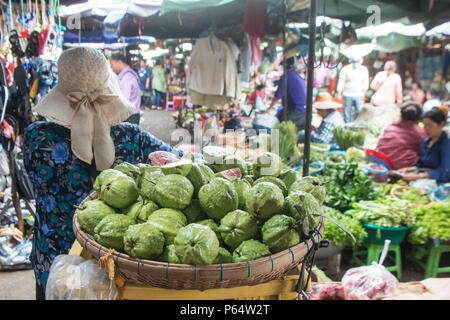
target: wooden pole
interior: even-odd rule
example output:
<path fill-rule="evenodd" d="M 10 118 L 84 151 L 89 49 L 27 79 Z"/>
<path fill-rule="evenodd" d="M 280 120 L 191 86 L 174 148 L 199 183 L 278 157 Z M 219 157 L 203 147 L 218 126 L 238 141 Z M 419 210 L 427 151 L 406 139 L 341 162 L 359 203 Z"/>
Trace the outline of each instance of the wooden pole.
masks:
<path fill-rule="evenodd" d="M 283 104 L 282 117 L 283 121 L 287 121 L 287 73 L 286 42 L 286 3 L 284 0 L 283 5 L 283 75 L 284 73 L 283 82 Z"/>
<path fill-rule="evenodd" d="M 306 110 L 305 133 L 304 147 L 303 170 L 303 176 L 309 176 L 310 148 L 311 127 L 312 117 L 312 105 L 313 93 L 314 71 L 315 49 L 316 23 L 316 8 L 317 0 L 311 0 L 310 4 L 309 23 L 309 33 L 308 56 L 307 81 L 307 89 Z"/>

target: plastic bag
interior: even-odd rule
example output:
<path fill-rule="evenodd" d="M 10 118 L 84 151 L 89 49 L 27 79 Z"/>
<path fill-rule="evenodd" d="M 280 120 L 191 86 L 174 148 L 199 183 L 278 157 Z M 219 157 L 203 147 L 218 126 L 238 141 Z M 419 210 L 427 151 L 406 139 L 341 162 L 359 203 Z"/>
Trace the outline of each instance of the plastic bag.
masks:
<path fill-rule="evenodd" d="M 79 256 L 71 255 L 59 255 L 54 260 L 50 269 L 49 275 L 46 288 L 46 300 L 116 300 L 118 293 L 115 283 L 110 281 L 106 269 L 98 269 L 97 261 L 93 259 L 87 260 Z"/>
<path fill-rule="evenodd" d="M 342 279 L 342 283 L 346 300 L 380 300 L 388 298 L 396 293 L 398 286 L 398 280 L 382 265 L 388 253 L 388 249 L 391 242 L 390 240 L 385 240 L 384 247 L 380 258 L 379 263 L 374 262 L 369 266 L 365 266 L 349 269 L 344 275 Z"/>
<path fill-rule="evenodd" d="M 435 179 L 419 179 L 409 183 L 409 186 L 416 188 L 427 193 L 432 193 L 438 186 Z"/>
<path fill-rule="evenodd" d="M 0 175 L 9 175 L 10 173 L 8 159 L 6 153 L 1 145 L 0 146 Z"/>
<path fill-rule="evenodd" d="M 374 262 L 369 266 L 365 266 L 349 269 L 344 275 L 342 279 L 342 283 L 346 300 L 381 300 L 386 298 L 395 293 L 398 287 L 398 280 L 382 265 Z"/>

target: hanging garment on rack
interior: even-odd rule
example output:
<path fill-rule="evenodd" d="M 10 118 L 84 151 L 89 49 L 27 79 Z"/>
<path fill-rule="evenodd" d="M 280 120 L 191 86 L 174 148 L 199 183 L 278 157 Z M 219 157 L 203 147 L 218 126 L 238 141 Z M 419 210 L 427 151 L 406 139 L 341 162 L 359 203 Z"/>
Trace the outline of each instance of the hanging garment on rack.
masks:
<path fill-rule="evenodd" d="M 250 80 L 250 67 L 252 55 L 251 50 L 249 38 L 247 34 L 244 34 L 242 44 L 240 48 L 239 65 L 239 82 L 242 83 L 248 83 Z"/>
<path fill-rule="evenodd" d="M 250 35 L 255 37 L 262 38 L 265 36 L 265 23 L 267 7 L 267 3 L 266 0 L 247 0 L 246 8 L 243 19 L 243 24 L 244 32 Z"/>
<path fill-rule="evenodd" d="M 260 47 L 260 38 L 249 35 L 249 39 L 251 48 L 251 65 L 257 66 L 257 67 L 261 65 L 262 57 L 262 53 Z"/>
<path fill-rule="evenodd" d="M 197 39 L 191 54 L 191 59 L 188 72 L 188 91 L 193 93 L 191 99 L 193 104 L 202 104 L 208 98 L 199 96 L 200 95 L 225 97 L 228 101 L 237 98 L 239 91 L 239 87 L 236 64 L 233 55 L 232 50 L 226 42 L 219 39 L 212 33 L 209 37 Z"/>

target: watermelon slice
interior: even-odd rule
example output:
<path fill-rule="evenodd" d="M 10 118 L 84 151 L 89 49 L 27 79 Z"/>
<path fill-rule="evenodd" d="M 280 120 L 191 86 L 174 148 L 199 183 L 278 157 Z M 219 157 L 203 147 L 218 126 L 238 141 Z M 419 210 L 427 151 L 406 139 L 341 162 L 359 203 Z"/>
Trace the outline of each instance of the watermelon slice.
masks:
<path fill-rule="evenodd" d="M 235 179 L 240 179 L 242 178 L 242 174 L 239 168 L 234 168 L 226 170 L 216 173 L 215 177 L 221 177 L 231 181 Z"/>
<path fill-rule="evenodd" d="M 150 163 L 154 166 L 161 166 L 177 161 L 177 158 L 175 154 L 165 151 L 157 151 L 150 153 L 149 157 Z"/>

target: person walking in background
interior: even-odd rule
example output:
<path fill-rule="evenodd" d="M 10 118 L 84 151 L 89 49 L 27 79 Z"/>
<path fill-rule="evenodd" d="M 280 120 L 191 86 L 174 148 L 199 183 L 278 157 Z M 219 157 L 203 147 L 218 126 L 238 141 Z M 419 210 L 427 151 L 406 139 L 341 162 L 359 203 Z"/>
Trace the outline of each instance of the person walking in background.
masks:
<path fill-rule="evenodd" d="M 396 73 L 397 67 L 395 61 L 387 61 L 384 66 L 384 70 L 377 73 L 369 87 L 375 91 L 370 102 L 375 106 L 397 105 L 401 109 L 403 102 L 403 94 L 402 83 L 400 75 Z"/>
<path fill-rule="evenodd" d="M 343 108 L 344 116 L 344 120 L 346 123 L 351 122 L 356 119 L 362 109 L 366 93 L 369 87 L 369 73 L 367 67 L 361 64 L 361 58 L 354 56 L 349 58 L 350 64 L 343 67 L 340 73 L 337 89 L 337 98 L 344 100 Z M 355 115 L 353 118 L 353 105 L 355 108 Z"/>
<path fill-rule="evenodd" d="M 424 114 L 434 108 L 437 108 L 441 106 L 442 104 L 439 95 L 438 91 L 434 89 L 429 89 L 426 94 L 426 100 L 424 104 L 423 105 L 422 110 L 423 114 Z"/>
<path fill-rule="evenodd" d="M 164 71 L 161 65 L 161 64 L 160 60 L 156 60 L 152 72 L 153 76 L 152 83 L 152 89 L 154 92 L 153 106 L 156 108 L 161 109 L 162 107 L 162 97 L 164 93 L 165 93 L 167 89 L 166 84 Z"/>
<path fill-rule="evenodd" d="M 125 121 L 131 123 L 139 125 L 140 119 L 141 94 L 140 85 L 140 80 L 137 74 L 128 64 L 126 58 L 123 54 L 119 53 L 113 53 L 109 59 L 110 65 L 112 69 L 118 76 L 120 83 L 123 95 L 135 106 L 135 112 Z"/>
<path fill-rule="evenodd" d="M 147 66 L 146 62 L 142 57 L 140 60 L 140 67 L 138 71 L 138 75 L 140 80 L 140 88 L 142 97 L 141 104 L 144 108 L 146 107 L 150 107 L 151 105 L 151 87 L 152 73 L 151 69 Z"/>
<path fill-rule="evenodd" d="M 286 71 L 287 79 L 287 110 L 286 108 L 287 116 L 287 121 L 292 121 L 296 126 L 298 131 L 305 129 L 306 111 L 305 107 L 306 103 L 306 85 L 305 81 L 296 70 L 296 66 L 295 57 L 291 57 L 286 60 L 287 73 Z M 265 112 L 267 113 L 283 98 L 284 92 L 284 79 L 285 75 L 284 74 L 279 78 L 278 87 L 269 107 Z"/>

